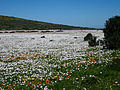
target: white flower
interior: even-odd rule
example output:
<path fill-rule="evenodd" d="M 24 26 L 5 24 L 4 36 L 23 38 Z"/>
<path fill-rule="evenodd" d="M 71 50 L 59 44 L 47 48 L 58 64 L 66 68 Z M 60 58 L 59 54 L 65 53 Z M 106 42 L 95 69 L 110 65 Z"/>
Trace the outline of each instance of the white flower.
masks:
<path fill-rule="evenodd" d="M 102 74 L 102 72 L 99 73 Z"/>
<path fill-rule="evenodd" d="M 116 85 L 118 82 L 119 81 L 115 81 Z"/>
<path fill-rule="evenodd" d="M 85 78 L 85 77 L 81 77 L 83 81 Z"/>
<path fill-rule="evenodd" d="M 65 88 L 62 89 L 65 90 Z"/>

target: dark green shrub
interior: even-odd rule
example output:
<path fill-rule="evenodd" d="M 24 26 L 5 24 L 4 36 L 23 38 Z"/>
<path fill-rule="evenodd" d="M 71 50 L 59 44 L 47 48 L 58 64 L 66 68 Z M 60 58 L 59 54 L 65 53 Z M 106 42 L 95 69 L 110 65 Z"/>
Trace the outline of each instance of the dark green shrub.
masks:
<path fill-rule="evenodd" d="M 109 68 L 113 70 L 120 71 L 120 59 L 118 58 L 114 58 L 112 61 L 112 63 L 108 65 Z"/>
<path fill-rule="evenodd" d="M 96 37 L 93 36 L 88 42 L 89 46 L 92 46 L 93 47 L 97 45 L 96 41 Z"/>
<path fill-rule="evenodd" d="M 92 39 L 93 37 L 94 36 L 90 33 L 89 33 L 84 37 L 84 41 L 87 41 Z"/>
<path fill-rule="evenodd" d="M 120 16 L 116 16 L 111 18 L 107 21 L 106 22 L 105 29 L 103 30 L 104 32 L 105 39 L 107 43 L 106 44 L 107 48 L 110 49 L 116 49 L 120 48 Z"/>
<path fill-rule="evenodd" d="M 96 43 L 96 45 L 99 45 L 99 41 L 100 42 L 100 46 L 103 46 L 104 44 L 104 40 L 98 40 Z"/>

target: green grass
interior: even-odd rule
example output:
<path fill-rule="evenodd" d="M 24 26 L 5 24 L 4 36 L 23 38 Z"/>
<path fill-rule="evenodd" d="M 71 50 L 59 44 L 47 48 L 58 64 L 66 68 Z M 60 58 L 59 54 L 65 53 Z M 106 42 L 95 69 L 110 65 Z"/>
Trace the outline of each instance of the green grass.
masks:
<path fill-rule="evenodd" d="M 120 65 L 119 67 L 120 63 L 119 50 L 115 51 L 114 51 L 110 54 L 106 53 L 102 56 L 105 58 L 108 58 L 113 60 L 109 60 L 105 62 L 93 64 L 91 65 L 82 65 L 79 67 L 75 66 L 71 66 L 71 68 L 75 71 L 71 73 L 71 77 L 68 79 L 64 79 L 66 80 L 59 81 L 53 85 L 49 86 L 49 88 L 52 88 L 54 90 L 63 90 L 64 87 L 65 89 L 66 90 L 81 90 L 85 89 L 90 90 L 119 90 L 120 88 Z M 111 52 L 110 50 L 109 52 Z"/>
<path fill-rule="evenodd" d="M 120 72 L 119 72 L 115 70 L 111 70 L 113 69 L 107 67 L 109 66 L 105 64 L 107 63 L 104 63 L 100 64 L 96 64 L 88 66 L 89 67 L 85 70 L 86 69 L 80 69 L 80 71 L 75 70 L 71 75 L 71 77 L 67 80 L 65 80 L 59 81 L 52 86 L 49 87 L 52 88 L 54 90 L 63 90 L 61 89 L 65 88 L 65 90 L 83 90 L 85 88 L 88 90 L 116 90 L 120 89 Z"/>

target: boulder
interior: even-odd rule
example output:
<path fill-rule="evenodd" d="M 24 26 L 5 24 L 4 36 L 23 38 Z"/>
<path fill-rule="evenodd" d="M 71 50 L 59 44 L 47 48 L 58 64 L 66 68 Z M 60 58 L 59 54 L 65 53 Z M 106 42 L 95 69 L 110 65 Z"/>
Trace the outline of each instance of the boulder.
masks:
<path fill-rule="evenodd" d="M 41 38 L 45 38 L 45 36 L 41 36 Z"/>

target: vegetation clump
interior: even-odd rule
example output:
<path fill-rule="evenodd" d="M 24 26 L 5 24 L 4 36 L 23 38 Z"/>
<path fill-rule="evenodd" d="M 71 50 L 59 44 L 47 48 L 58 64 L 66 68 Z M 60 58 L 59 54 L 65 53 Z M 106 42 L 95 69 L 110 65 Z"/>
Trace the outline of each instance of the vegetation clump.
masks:
<path fill-rule="evenodd" d="M 90 33 L 89 33 L 84 37 L 84 41 L 87 41 L 92 39 L 93 37 L 94 36 Z"/>
<path fill-rule="evenodd" d="M 89 46 L 92 46 L 93 47 L 97 45 L 96 39 L 98 39 L 90 33 L 89 33 L 84 37 L 84 41 L 88 41 Z"/>
<path fill-rule="evenodd" d="M 113 70 L 120 71 L 120 59 L 119 58 L 115 58 L 114 60 L 113 58 L 111 65 L 110 63 L 109 68 Z"/>
<path fill-rule="evenodd" d="M 59 24 L 55 24 L 51 23 L 38 21 L 30 20 L 19 18 L 7 16 L 0 15 L 0 30 L 57 30 L 55 29 L 60 30 L 60 29 L 67 30 L 83 30 L 87 29 L 88 31 L 88 29 L 93 30 L 95 30 L 95 28 L 81 27 L 72 26 Z M 62 31 L 63 30 L 59 31 L 62 32 Z"/>
<path fill-rule="evenodd" d="M 110 49 L 116 49 L 120 48 L 120 16 L 117 16 L 113 17 L 106 21 L 105 29 L 103 30 L 104 32 L 105 39 L 107 43 L 106 44 L 107 48 Z"/>
<path fill-rule="evenodd" d="M 92 37 L 88 42 L 89 46 L 93 46 L 93 47 L 97 45 L 96 38 L 97 37 Z"/>

